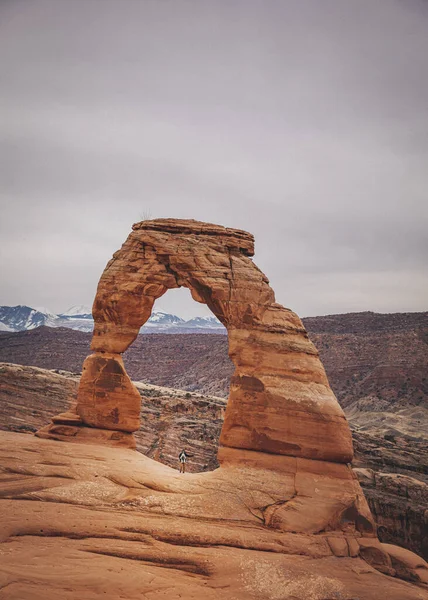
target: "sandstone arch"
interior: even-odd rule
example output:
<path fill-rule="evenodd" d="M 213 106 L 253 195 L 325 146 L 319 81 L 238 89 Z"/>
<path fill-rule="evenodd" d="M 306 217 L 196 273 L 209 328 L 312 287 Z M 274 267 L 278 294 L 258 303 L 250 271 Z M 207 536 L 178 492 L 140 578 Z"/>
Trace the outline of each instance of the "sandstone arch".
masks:
<path fill-rule="evenodd" d="M 85 503 L 88 488 L 102 486 L 96 501 L 102 504 L 104 521 L 105 498 L 112 497 L 114 502 L 138 501 L 131 518 L 156 519 L 147 531 L 157 531 L 163 519 L 168 530 L 173 518 L 179 520 L 172 544 L 164 544 L 175 548 L 179 539 L 189 552 L 189 539 L 195 540 L 198 551 L 201 538 L 194 532 L 202 525 L 205 546 L 208 535 L 216 553 L 220 547 L 234 545 L 248 549 L 269 550 L 269 555 L 284 553 L 284 580 L 288 580 L 293 554 L 298 560 L 323 559 L 322 572 L 333 556 L 350 560 L 334 567 L 340 574 L 344 563 L 360 577 L 361 558 L 386 575 L 398 575 L 404 564 L 405 576 L 419 582 L 426 578 L 426 565 L 411 553 L 403 558 L 401 549 L 382 545 L 377 538 L 375 525 L 362 491 L 348 462 L 352 459 L 352 441 L 347 421 L 329 386 L 323 366 L 297 315 L 276 303 L 267 279 L 252 261 L 253 237 L 246 232 L 194 221 L 160 219 L 136 224 L 122 248 L 114 255 L 101 276 L 93 308 L 95 327 L 91 348 L 93 353 L 85 361 L 76 404 L 69 412 L 53 418 L 53 423 L 37 433 L 40 437 L 132 447 L 140 418 L 140 397 L 126 373 L 121 356 L 150 315 L 154 301 L 172 287 L 187 286 L 195 300 L 206 303 L 228 329 L 230 356 L 235 366 L 219 449 L 220 470 L 183 476 L 136 453 L 123 452 L 112 473 L 104 465 L 101 478 L 96 465 L 96 481 L 82 487 L 80 473 L 67 492 L 62 486 L 58 496 L 62 503 L 67 494 L 73 503 Z M 371 587 L 367 597 L 378 597 L 378 588 Z M 412 591 L 394 597 L 415 597 Z M 82 445 L 75 453 L 87 454 Z M 49 489 L 48 499 L 57 498 Z M 215 534 L 207 533 L 214 523 Z M 344 591 L 343 598 L 356 594 Z M 358 560 L 352 568 L 350 558 Z M 67 443 L 65 453 L 69 457 L 70 451 Z"/>
<path fill-rule="evenodd" d="M 91 348 L 93 352 L 85 361 L 76 405 L 71 412 L 54 418 L 54 424 L 40 433 L 52 437 L 71 437 L 81 441 L 101 438 L 120 445 L 132 446 L 132 432 L 139 428 L 141 399 L 126 373 L 121 355 L 135 339 L 141 327 L 149 318 L 155 300 L 172 288 L 187 286 L 196 301 L 206 303 L 228 330 L 230 356 L 235 366 L 230 395 L 220 441 L 219 460 L 227 460 L 229 449 L 252 450 L 265 453 L 344 463 L 352 461 L 352 439 L 347 421 L 331 389 L 317 352 L 297 315 L 275 302 L 274 293 L 266 277 L 253 262 L 254 238 L 248 232 L 190 220 L 158 219 L 137 223 L 122 248 L 115 253 L 102 274 L 93 307 L 95 326 Z"/>

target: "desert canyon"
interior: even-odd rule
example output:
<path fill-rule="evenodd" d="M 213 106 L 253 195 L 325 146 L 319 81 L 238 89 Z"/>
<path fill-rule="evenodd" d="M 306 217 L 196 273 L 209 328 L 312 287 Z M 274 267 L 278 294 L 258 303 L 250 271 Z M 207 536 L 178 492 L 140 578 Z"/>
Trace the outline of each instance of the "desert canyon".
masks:
<path fill-rule="evenodd" d="M 84 362 L 81 381 L 59 375 L 56 384 L 65 387 L 70 404 L 32 437 L 0 431 L 0 470 L 1 523 L 0 598 L 10 600 L 62 598 L 91 600 L 101 598 L 205 598 L 293 600 L 376 600 L 386 593 L 393 600 L 428 599 L 428 566 L 424 559 L 407 549 L 379 541 L 373 516 L 352 467 L 353 449 L 350 427 L 332 390 L 317 351 L 297 314 L 277 303 L 267 278 L 253 262 L 254 238 L 247 232 L 195 221 L 160 219 L 135 224 L 126 242 L 107 265 L 101 277 L 93 307 L 95 326 L 90 355 Z M 228 330 L 228 351 L 234 367 L 227 404 L 220 400 L 186 397 L 187 404 L 198 403 L 215 426 L 222 422 L 218 451 L 219 468 L 182 475 L 161 461 L 159 446 L 143 454 L 136 452 L 142 414 L 146 431 L 156 427 L 145 394 L 134 385 L 127 374 L 122 357 L 150 316 L 155 300 L 171 289 L 186 286 L 196 301 L 205 303 Z M 211 451 L 216 444 L 216 433 L 206 428 L 200 437 L 208 439 Z M 371 478 L 363 468 L 359 478 Z"/>

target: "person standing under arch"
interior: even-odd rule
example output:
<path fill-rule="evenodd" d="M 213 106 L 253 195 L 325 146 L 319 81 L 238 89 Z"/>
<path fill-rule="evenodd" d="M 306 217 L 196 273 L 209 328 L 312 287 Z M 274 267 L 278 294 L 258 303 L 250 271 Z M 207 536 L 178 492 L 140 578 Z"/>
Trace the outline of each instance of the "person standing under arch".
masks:
<path fill-rule="evenodd" d="M 179 472 L 184 474 L 185 472 L 185 470 L 187 459 L 189 456 L 186 452 L 186 451 L 184 448 L 180 453 L 178 458 L 179 458 L 180 467 L 180 471 Z"/>

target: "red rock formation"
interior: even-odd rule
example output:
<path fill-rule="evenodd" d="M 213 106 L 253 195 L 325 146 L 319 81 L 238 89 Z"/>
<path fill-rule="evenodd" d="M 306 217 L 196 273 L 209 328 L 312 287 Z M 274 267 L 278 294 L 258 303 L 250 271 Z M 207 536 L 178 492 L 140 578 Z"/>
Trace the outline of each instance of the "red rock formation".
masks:
<path fill-rule="evenodd" d="M 195 300 L 206 303 L 228 330 L 229 340 L 229 354 L 235 366 L 229 401 L 221 437 L 222 446 L 346 463 L 352 460 L 351 434 L 344 415 L 331 390 L 317 351 L 309 339 L 300 319 L 291 311 L 277 304 L 267 279 L 250 258 L 254 252 L 253 237 L 246 232 L 198 222 L 161 219 L 136 224 L 126 242 L 108 264 L 101 278 L 93 308 L 95 327 L 91 348 L 95 353 L 86 361 L 78 396 L 77 411 L 85 425 L 129 432 L 138 430 L 137 395 L 122 366 L 120 356 L 136 338 L 140 328 L 149 318 L 154 302 L 169 289 L 186 285 Z M 103 362 L 107 353 L 110 359 L 109 366 L 117 365 L 117 386 L 112 390 L 113 377 L 105 377 Z"/>
<path fill-rule="evenodd" d="M 211 472 L 181 475 L 177 471 L 130 450 L 82 444 L 61 443 L 0 431 L 0 597 L 4 600 L 93 600 L 98 599 L 205 600 L 378 600 L 386 593 L 389 600 L 428 600 L 428 570 L 425 562 L 406 550 L 388 546 L 353 530 L 351 511 L 343 511 L 351 492 L 352 480 L 344 478 L 344 465 L 278 455 L 271 463 L 267 454 L 227 449 L 228 453 L 240 453 L 240 463 L 225 461 L 221 468 Z M 255 454 L 261 454 L 264 463 L 255 462 Z M 298 510 L 300 501 L 306 510 Z"/>
<path fill-rule="evenodd" d="M 116 354 L 98 353 L 90 356 L 85 360 L 77 397 L 77 411 L 83 423 L 97 428 L 127 432 L 133 432 L 138 430 L 140 426 L 141 397 L 126 372 L 121 356 Z"/>
<path fill-rule="evenodd" d="M 108 264 L 100 280 L 93 308 L 95 327 L 91 347 L 93 354 L 86 359 L 74 411 L 55 418 L 54 424 L 39 432 L 39 436 L 86 442 L 95 433 L 94 443 L 102 436 L 120 443 L 133 442 L 132 432 L 139 428 L 139 396 L 123 366 L 121 355 L 135 339 L 141 327 L 149 318 L 154 302 L 168 290 L 182 286 L 188 287 L 194 299 L 207 305 L 228 330 L 229 354 L 235 367 L 219 448 L 220 473 L 200 482 L 220 488 L 240 485 L 238 514 L 244 504 L 263 526 L 290 535 L 305 534 L 314 542 L 319 534 L 329 532 L 323 542 L 329 553 L 339 557 L 363 556 L 373 567 L 389 575 L 395 575 L 389 555 L 377 540 L 373 519 L 358 482 L 349 465 L 353 455 L 350 428 L 331 389 L 317 352 L 297 315 L 277 303 L 266 277 L 253 262 L 253 237 L 246 232 L 198 222 L 159 219 L 136 224 L 126 242 Z M 146 509 L 184 516 L 188 515 L 188 498 L 182 505 L 162 494 L 145 505 Z M 232 503 L 223 500 L 219 505 L 197 506 L 188 516 L 215 519 L 220 505 L 223 519 Z M 200 500 L 193 498 L 191 503 L 194 508 Z"/>

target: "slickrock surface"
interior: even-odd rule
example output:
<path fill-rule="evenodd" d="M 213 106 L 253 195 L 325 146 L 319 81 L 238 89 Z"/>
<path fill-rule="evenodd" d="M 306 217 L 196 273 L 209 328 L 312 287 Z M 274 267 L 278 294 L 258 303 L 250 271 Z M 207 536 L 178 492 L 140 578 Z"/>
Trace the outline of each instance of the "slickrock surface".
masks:
<path fill-rule="evenodd" d="M 244 463 L 226 463 L 214 472 L 182 475 L 131 450 L 48 440 L 0 431 L 0 598 L 6 600 L 72 600 L 164 598 L 172 599 L 262 600 L 376 600 L 386 591 L 390 600 L 428 600 L 428 588 L 420 582 L 428 575 L 427 564 L 412 553 L 382 544 L 351 527 L 350 515 L 342 510 L 347 501 L 347 491 L 341 491 L 341 509 L 335 514 L 342 530 L 328 527 L 325 518 L 331 514 L 327 499 L 334 488 L 343 490 L 342 465 L 278 455 L 276 465 L 254 466 L 250 458 Z M 284 512 L 286 505 L 295 508 Z"/>
<path fill-rule="evenodd" d="M 428 442 L 409 440 L 398 438 L 391 441 L 353 429 L 355 457 L 353 462 L 362 488 L 378 526 L 378 533 L 381 541 L 403 546 L 428 559 L 428 516 L 426 512 L 428 504 Z M 217 451 L 225 404 L 223 399 L 183 391 L 135 383 L 142 398 L 142 416 L 140 430 L 135 433 L 137 449 L 148 456 L 172 467 L 177 468 L 177 455 L 185 446 L 191 455 L 187 468 L 192 473 L 218 468 Z M 1 363 L 0 368 L 0 429 L 15 431 L 35 431 L 46 423 L 55 413 L 67 411 L 77 391 L 78 377 L 66 372 L 57 373 L 37 368 Z"/>

